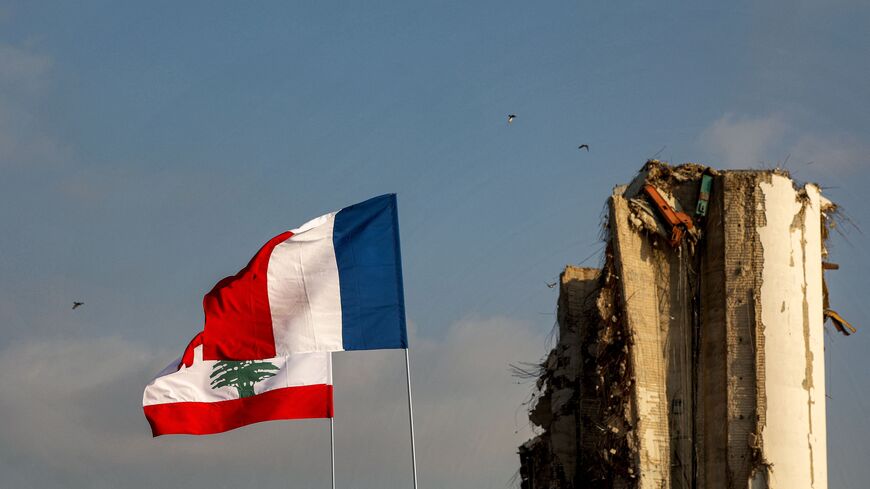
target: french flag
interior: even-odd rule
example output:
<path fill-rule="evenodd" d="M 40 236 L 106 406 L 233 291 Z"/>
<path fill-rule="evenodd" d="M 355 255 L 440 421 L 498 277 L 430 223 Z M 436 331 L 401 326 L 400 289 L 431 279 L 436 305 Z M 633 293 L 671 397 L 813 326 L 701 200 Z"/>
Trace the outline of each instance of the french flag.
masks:
<path fill-rule="evenodd" d="M 205 323 L 202 349 L 204 360 L 252 360 L 309 352 L 407 348 L 407 339 L 396 196 L 387 194 L 326 214 L 269 240 L 240 272 L 220 281 L 204 298 Z"/>

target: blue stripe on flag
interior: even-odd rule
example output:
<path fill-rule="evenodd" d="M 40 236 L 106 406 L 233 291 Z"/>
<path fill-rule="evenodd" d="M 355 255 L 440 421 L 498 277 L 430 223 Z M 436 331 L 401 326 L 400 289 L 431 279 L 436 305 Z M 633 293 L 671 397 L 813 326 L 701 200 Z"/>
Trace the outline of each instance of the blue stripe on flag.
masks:
<path fill-rule="evenodd" d="M 333 240 L 339 275 L 342 315 L 343 345 L 345 350 L 357 350 L 407 348 L 407 340 L 397 208 L 395 194 L 387 194 L 344 208 L 337 213 L 334 223 Z"/>

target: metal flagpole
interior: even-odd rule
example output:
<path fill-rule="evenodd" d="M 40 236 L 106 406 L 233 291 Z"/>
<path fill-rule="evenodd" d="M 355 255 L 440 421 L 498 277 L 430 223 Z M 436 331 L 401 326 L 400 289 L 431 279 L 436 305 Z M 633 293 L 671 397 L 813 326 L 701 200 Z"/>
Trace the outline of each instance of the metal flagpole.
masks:
<path fill-rule="evenodd" d="M 409 415 L 410 425 L 411 445 L 411 449 L 413 472 L 413 485 L 414 489 L 417 489 L 417 472 L 415 450 L 415 441 L 414 432 L 413 415 L 411 391 L 410 364 L 409 357 L 409 349 L 406 347 L 405 352 L 407 385 L 408 387 L 408 397 Z"/>
<path fill-rule="evenodd" d="M 330 416 L 330 438 L 331 460 L 331 477 L 332 489 L 335 489 L 335 460 L 334 437 L 334 413 L 332 418 Z"/>
<path fill-rule="evenodd" d="M 335 489 L 336 485 L 335 478 L 335 454 L 334 431 L 334 419 L 335 415 L 333 406 L 331 415 L 329 419 L 330 421 L 330 441 L 331 463 L 331 481 L 332 489 Z M 334 385 L 332 373 L 332 351 L 328 355 L 329 367 L 329 383 Z"/>

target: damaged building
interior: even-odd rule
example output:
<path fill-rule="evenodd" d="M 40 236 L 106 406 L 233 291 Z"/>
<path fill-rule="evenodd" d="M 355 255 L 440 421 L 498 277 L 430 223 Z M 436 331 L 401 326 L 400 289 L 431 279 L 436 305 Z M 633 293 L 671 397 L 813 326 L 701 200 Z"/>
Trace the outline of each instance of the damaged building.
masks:
<path fill-rule="evenodd" d="M 829 307 L 823 273 L 828 267 L 825 240 L 836 208 L 814 184 L 798 185 L 783 171 L 718 171 L 696 164 L 673 166 L 650 160 L 630 184 L 616 187 L 609 200 L 605 231 L 606 249 L 602 268 L 567 267 L 559 277 L 558 342 L 537 370 L 536 400 L 528 415 L 540 434 L 519 447 L 522 488 L 669 488 L 692 489 L 739 488 L 827 488 L 823 323 L 828 316 L 845 335 L 855 331 Z"/>

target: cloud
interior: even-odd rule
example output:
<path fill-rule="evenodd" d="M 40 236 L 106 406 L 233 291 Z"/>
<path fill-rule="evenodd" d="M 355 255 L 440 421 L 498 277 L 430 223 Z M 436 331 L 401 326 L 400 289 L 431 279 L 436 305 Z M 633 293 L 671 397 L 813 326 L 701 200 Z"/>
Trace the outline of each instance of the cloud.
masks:
<path fill-rule="evenodd" d="M 49 56 L 37 53 L 27 49 L 7 44 L 0 44 L 0 168 L 17 168 L 36 165 L 43 166 L 52 166 L 60 164 L 70 156 L 69 150 L 51 135 L 40 115 L 40 107 L 44 102 L 50 83 L 50 77 L 53 61 Z"/>
<path fill-rule="evenodd" d="M 712 123 L 700 136 L 700 144 L 711 153 L 716 164 L 724 167 L 735 168 L 744 168 L 757 167 L 760 162 L 766 161 L 770 149 L 779 143 L 787 128 L 781 117 L 774 115 L 756 118 L 748 117 L 739 117 L 731 113 L 727 113 Z"/>
<path fill-rule="evenodd" d="M 28 481 L 41 487 L 148 487 L 178 485 L 189 487 L 280 486 L 321 487 L 328 482 L 328 426 L 323 419 L 265 423 L 209 437 L 163 437 L 153 440 L 140 409 L 142 389 L 153 374 L 178 355 L 178 351 L 155 351 L 143 344 L 115 338 L 94 338 L 75 340 L 51 340 L 12 344 L 0 352 L 0 420 L 0 467 L 6 480 Z M 503 318 L 466 319 L 451 326 L 443 338 L 412 337 L 413 388 L 420 484 L 436 487 L 504 488 L 518 465 L 516 448 L 529 434 L 522 406 L 531 386 L 517 384 L 507 370 L 510 362 L 539 359 L 545 352 L 544 333 L 528 324 Z M 337 472 L 340 484 L 350 481 L 358 488 L 396 487 L 411 482 L 407 409 L 403 351 L 386 351 L 335 354 Z"/>
<path fill-rule="evenodd" d="M 842 133 L 825 133 L 799 129 L 790 124 L 780 115 L 770 115 L 759 117 L 739 116 L 729 112 L 707 126 L 698 139 L 701 148 L 709 154 L 709 161 L 713 164 L 728 168 L 752 168 L 781 166 L 795 173 L 796 177 L 806 177 L 816 178 L 825 177 L 825 170 L 837 170 L 844 171 L 857 169 L 867 162 L 870 151 L 870 144 L 850 134 Z"/>
<path fill-rule="evenodd" d="M 804 134 L 797 139 L 789 151 L 791 161 L 795 160 L 798 165 L 814 165 L 816 169 L 839 169 L 843 170 L 865 168 L 870 160 L 870 144 L 848 135 L 831 135 L 823 136 L 812 134 Z"/>
<path fill-rule="evenodd" d="M 14 422 L 3 423 L 0 432 L 2 451 L 27 458 L 36 457 L 50 467 L 71 469 L 85 465 L 89 459 L 107 460 L 122 457 L 124 453 L 113 448 L 130 441 L 133 432 L 124 426 L 125 418 L 118 413 L 136 406 L 136 398 L 123 399 L 123 394 L 136 391 L 127 387 L 148 367 L 152 366 L 153 358 L 140 346 L 114 338 L 102 338 L 93 340 L 34 342 L 7 347 L 0 355 L 0 412 L 3 418 Z"/>
<path fill-rule="evenodd" d="M 50 57 L 7 44 L 0 44 L 0 85 L 7 90 L 14 91 L 20 94 L 37 94 L 45 89 L 47 80 L 46 78 L 53 64 Z"/>
<path fill-rule="evenodd" d="M 530 385 L 519 385 L 508 373 L 508 363 L 537 360 L 546 353 L 544 334 L 550 330 L 549 325 L 536 333 L 526 324 L 501 318 L 460 321 L 452 326 L 444 342 L 424 342 L 420 349 L 421 362 L 428 374 L 419 385 L 422 416 L 419 420 L 421 439 L 428 443 L 421 450 L 424 472 L 429 480 L 442 478 L 437 487 L 458 486 L 455 477 L 462 481 L 479 480 L 467 487 L 502 487 L 518 466 L 516 447 L 529 437 L 527 416 L 521 405 L 529 393 Z M 481 467 L 488 468 L 482 474 Z"/>

